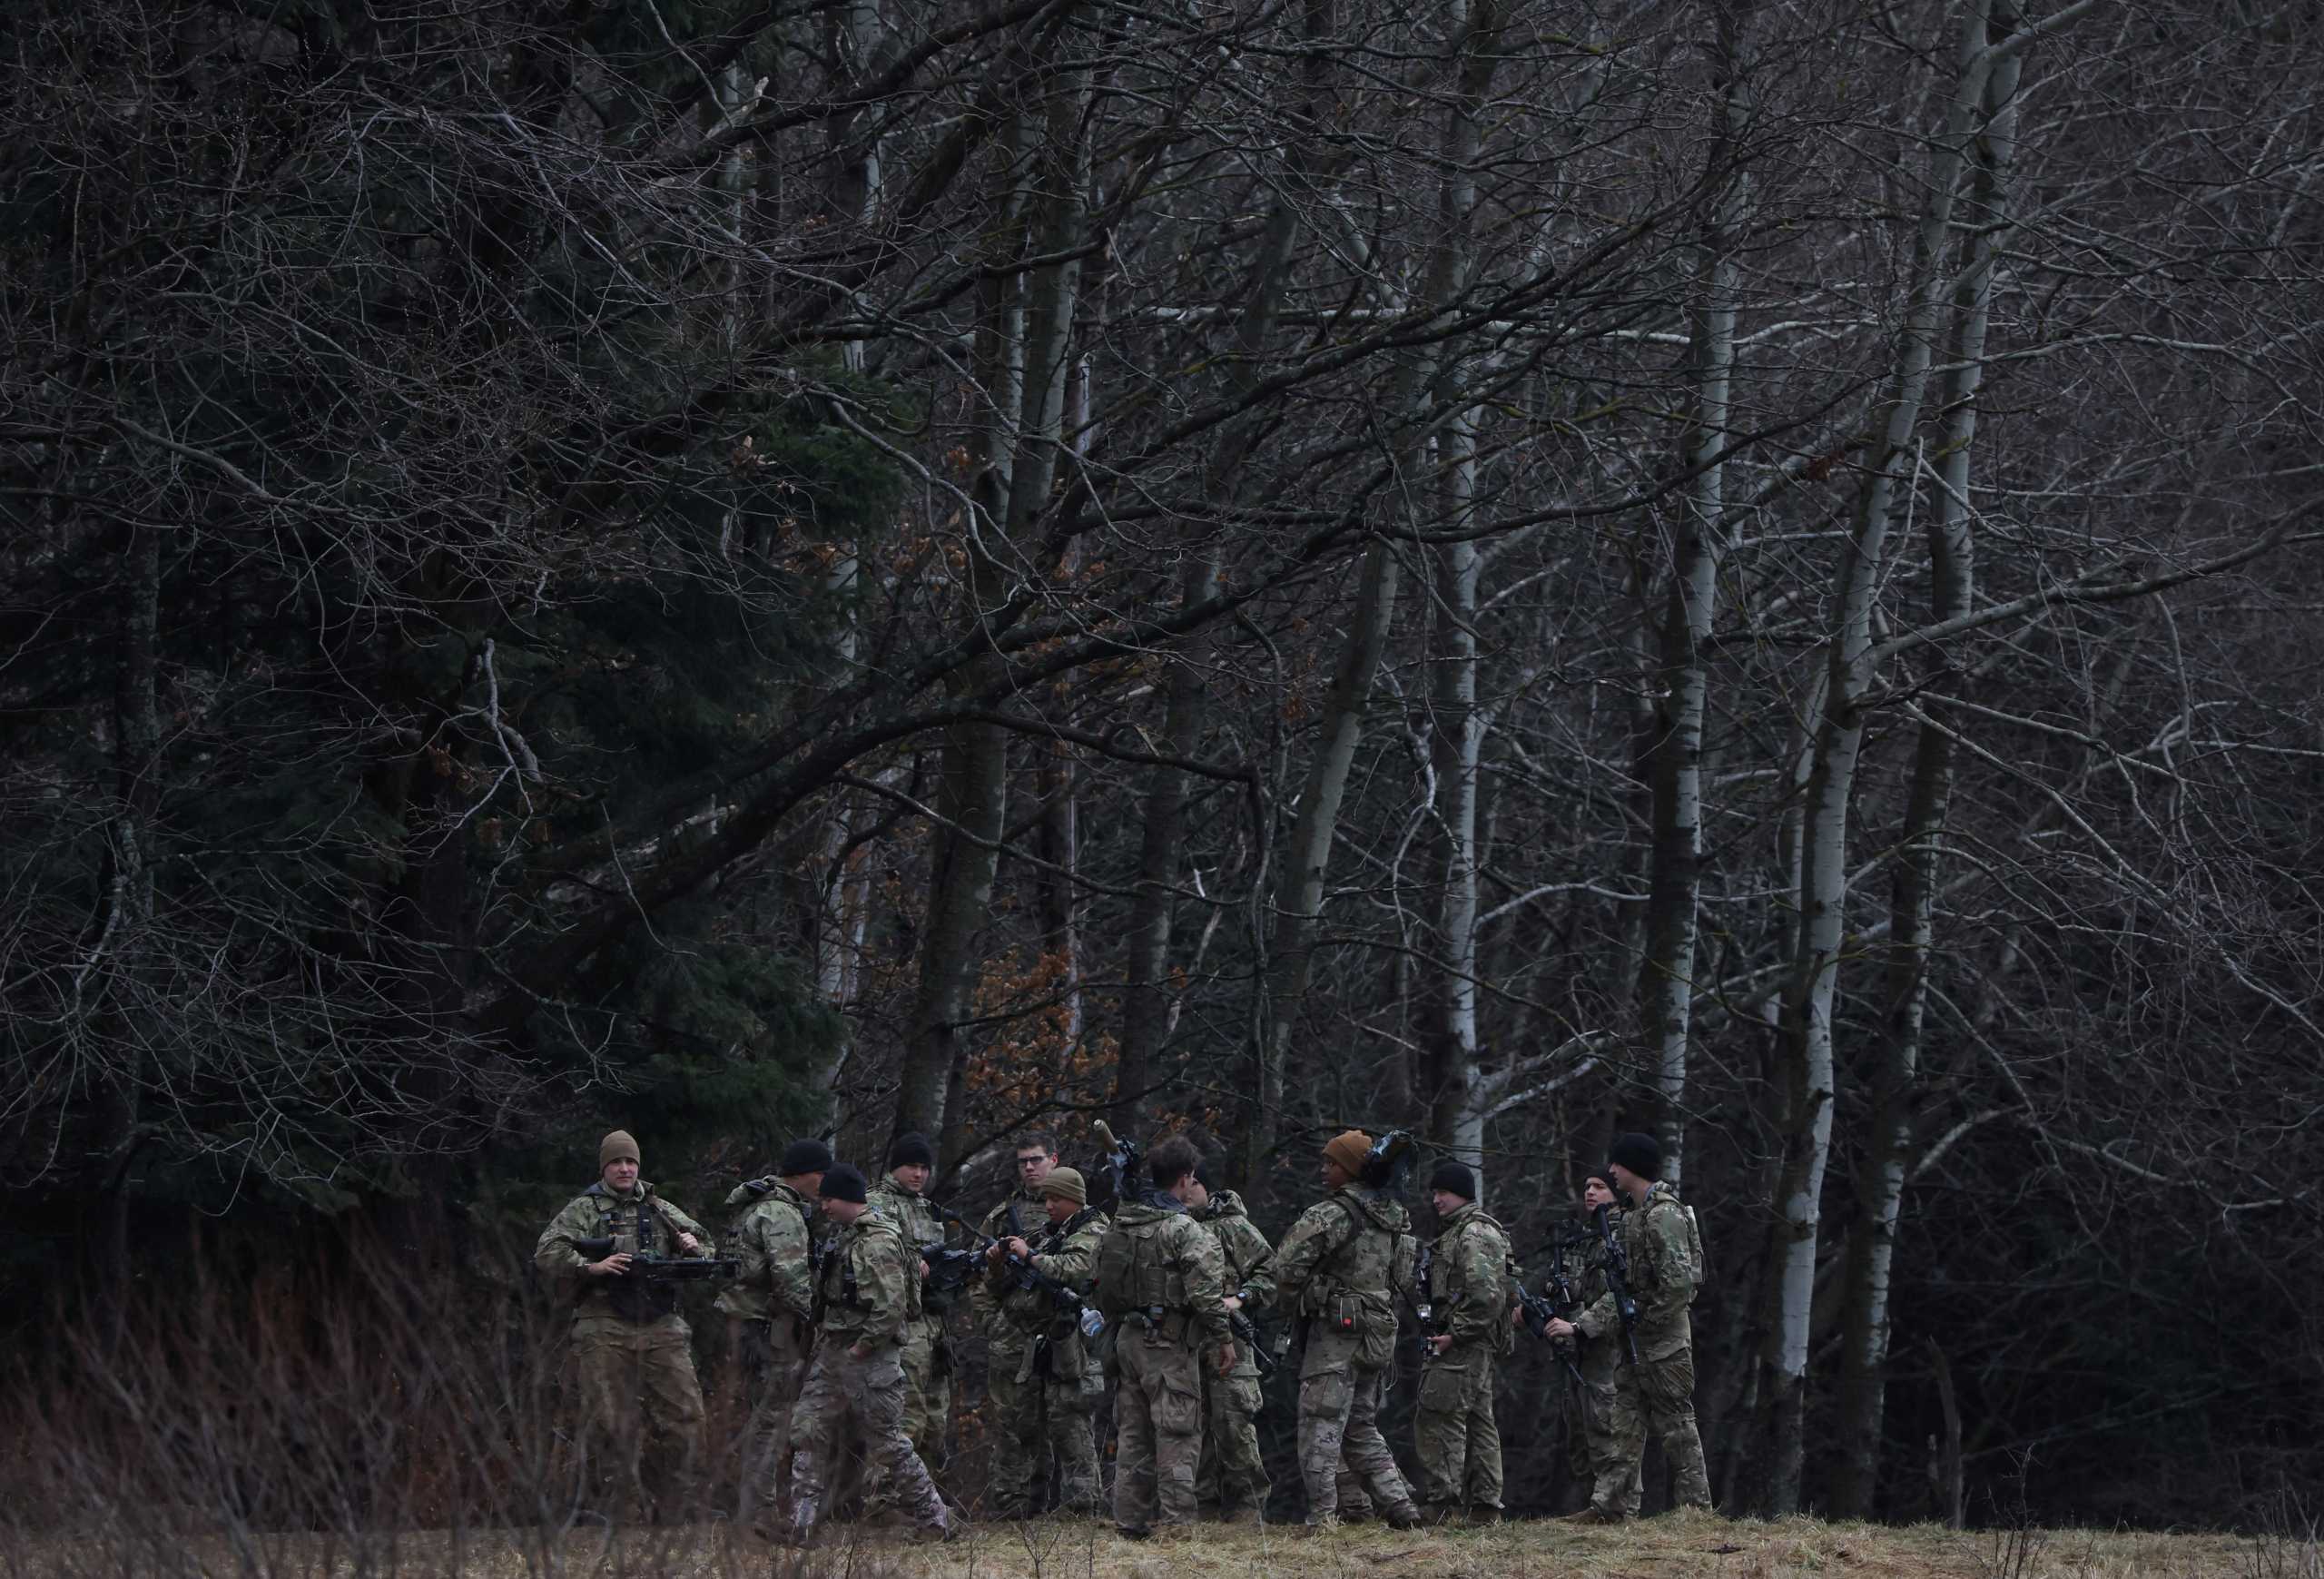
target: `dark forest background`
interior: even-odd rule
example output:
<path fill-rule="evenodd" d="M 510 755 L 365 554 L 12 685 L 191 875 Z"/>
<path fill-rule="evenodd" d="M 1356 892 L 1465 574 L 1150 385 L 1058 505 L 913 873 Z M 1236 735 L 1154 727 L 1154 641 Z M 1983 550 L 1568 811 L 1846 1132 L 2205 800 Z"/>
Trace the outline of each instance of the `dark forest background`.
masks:
<path fill-rule="evenodd" d="M 1723 1506 L 1941 1519 L 1957 1492 L 1969 1518 L 2250 1525 L 2322 1481 L 2323 722 L 2324 419 L 2323 12 L 2307 0 L 1588 0 L 936 1 L 22 0 L 0 19 L 0 1304 L 34 1366 L 61 1336 L 289 1265 L 330 1287 L 376 1246 L 449 1267 L 491 1300 L 616 1122 L 639 1135 L 651 1179 L 699 1215 L 807 1131 L 869 1160 L 901 1129 L 940 1138 L 940 1194 L 997 1195 L 1016 1133 L 1192 1130 L 1280 1236 L 1332 1131 L 1397 1125 L 1482 1168 L 1489 1206 L 1530 1251 L 1620 1128 L 1657 1130 L 1711 1248 L 1697 1322 L 1700 1410 Z M 1537 1353 L 1512 1366 L 1502 1410 L 1518 1501 L 1565 1501 L 1555 1370 Z"/>

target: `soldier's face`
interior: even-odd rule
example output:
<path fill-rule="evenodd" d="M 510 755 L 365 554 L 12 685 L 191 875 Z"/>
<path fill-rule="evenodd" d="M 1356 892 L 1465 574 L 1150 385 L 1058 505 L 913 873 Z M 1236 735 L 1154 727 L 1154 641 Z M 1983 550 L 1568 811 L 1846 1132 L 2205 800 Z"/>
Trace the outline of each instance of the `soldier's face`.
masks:
<path fill-rule="evenodd" d="M 602 1176 L 606 1187 L 616 1193 L 626 1193 L 634 1188 L 639 1177 L 640 1164 L 635 1160 L 621 1158 L 606 1164 Z"/>
<path fill-rule="evenodd" d="M 1210 1197 L 1207 1188 L 1201 1183 L 1199 1179 L 1195 1179 L 1185 1202 L 1191 1209 L 1199 1210 L 1206 1207 Z"/>
<path fill-rule="evenodd" d="M 1441 1218 L 1447 1217 L 1467 1203 L 1465 1199 L 1452 1191 L 1444 1189 L 1432 1189 L 1432 1198 L 1437 1216 Z"/>
<path fill-rule="evenodd" d="M 1649 1182 L 1619 1163 L 1610 1163 L 1608 1170 L 1615 1186 L 1625 1194 L 1635 1199 L 1643 1197 Z"/>
<path fill-rule="evenodd" d="M 1616 1197 L 1604 1180 L 1593 1177 L 1587 1183 L 1581 1196 L 1582 1209 L 1585 1214 L 1593 1213 L 1598 1208 L 1613 1204 Z"/>
<path fill-rule="evenodd" d="M 932 1171 L 927 1164 L 908 1163 L 896 1166 L 891 1170 L 891 1178 L 905 1189 L 915 1194 L 921 1193 Z"/>
<path fill-rule="evenodd" d="M 1029 1189 L 1037 1186 L 1047 1178 L 1057 1164 L 1055 1154 L 1035 1149 L 1027 1149 L 1017 1153 L 1016 1163 L 1020 1186 Z"/>
<path fill-rule="evenodd" d="M 1336 1190 L 1344 1187 L 1349 1183 L 1351 1176 L 1342 1165 L 1332 1158 L 1326 1157 L 1322 1160 L 1321 1172 L 1324 1186 L 1328 1189 Z"/>
<path fill-rule="evenodd" d="M 866 1203 L 832 1198 L 822 1198 L 821 1206 L 825 1214 L 842 1226 L 851 1226 L 866 1209 Z"/>
<path fill-rule="evenodd" d="M 1044 1197 L 1044 1203 L 1049 1219 L 1053 1224 L 1061 1224 L 1069 1219 L 1078 1209 L 1076 1203 L 1067 1197 L 1060 1195 L 1049 1195 Z"/>

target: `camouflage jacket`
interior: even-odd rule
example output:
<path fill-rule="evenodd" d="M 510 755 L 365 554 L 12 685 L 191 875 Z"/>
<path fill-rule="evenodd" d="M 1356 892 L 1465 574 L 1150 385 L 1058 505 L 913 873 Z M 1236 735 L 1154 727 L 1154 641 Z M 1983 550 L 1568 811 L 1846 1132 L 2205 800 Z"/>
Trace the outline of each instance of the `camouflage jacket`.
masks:
<path fill-rule="evenodd" d="M 1044 1199 L 1038 1193 L 1019 1188 L 994 1207 L 983 1218 L 980 1231 L 991 1238 L 1003 1239 L 1020 1232 L 1029 1242 L 1039 1239 L 1049 1227 Z M 1008 1280 L 989 1274 L 970 1284 L 970 1307 L 979 1327 L 998 1341 L 1008 1341 L 1015 1324 L 1002 1317 L 1000 1297 Z M 1017 1226 L 1009 1224 L 1012 1206 Z"/>
<path fill-rule="evenodd" d="M 1628 1261 L 1628 1286 L 1639 1308 L 1633 1337 L 1639 1357 L 1646 1361 L 1669 1358 L 1691 1347 L 1689 1311 L 1699 1274 L 1696 1259 L 1693 1218 L 1669 1186 L 1657 1181 L 1639 1208 L 1621 1214 L 1620 1231 Z M 1621 1341 L 1620 1317 L 1610 1290 L 1592 1302 L 1575 1325 L 1592 1340 L 1604 1338 L 1619 1351 Z"/>
<path fill-rule="evenodd" d="M 1607 1296 L 1609 1284 L 1605 1270 L 1609 1253 L 1592 1229 L 1571 1257 L 1573 1288 L 1584 1312 Z M 1618 1332 L 1613 1337 L 1591 1341 L 1585 1338 L 1578 1344 L 1578 1367 L 1587 1381 L 1610 1382 L 1623 1356 Z M 1618 1208 L 1610 1209 L 1609 1229 L 1619 1238 L 1626 1234 L 1626 1214 Z"/>
<path fill-rule="evenodd" d="M 1482 1346 L 1496 1353 L 1504 1347 L 1513 1326 L 1510 1315 L 1512 1300 L 1508 1279 L 1510 1251 L 1505 1230 L 1472 1201 L 1445 1218 L 1433 1247 L 1430 1297 L 1435 1330 L 1453 1337 L 1455 1350 Z"/>
<path fill-rule="evenodd" d="M 997 1271 L 989 1273 L 985 1282 L 997 1285 L 1000 1297 L 999 1317 L 989 1346 L 993 1352 L 1020 1352 L 1045 1336 L 1049 1340 L 1054 1375 L 1078 1378 L 1087 1370 L 1084 1341 L 1075 1314 L 1060 1308 L 1049 1292 L 1018 1288 L 1006 1263 Z M 1042 1231 L 1028 1235 L 1033 1268 L 1087 1298 L 1090 1294 L 1098 1249 L 1111 1227 L 1104 1212 L 1085 1206 L 1061 1224 L 1050 1226 L 1044 1212 Z"/>
<path fill-rule="evenodd" d="M 1321 1314 L 1335 1297 L 1351 1296 L 1393 1330 L 1398 1295 L 1409 1293 L 1410 1274 L 1415 1258 L 1408 1213 L 1402 1202 L 1351 1183 L 1303 1212 L 1279 1247 L 1275 1260 L 1276 1304 L 1304 1318 Z"/>
<path fill-rule="evenodd" d="M 629 1195 L 615 1195 L 599 1180 L 572 1200 L 553 1219 L 537 1241 L 534 1257 L 536 1268 L 563 1294 L 574 1299 L 576 1315 L 612 1314 L 615 1287 L 624 1279 L 589 1277 L 582 1270 L 592 1260 L 574 1248 L 575 1241 L 613 1238 L 618 1249 L 646 1250 L 666 1258 L 711 1255 L 708 1230 L 655 1192 L 653 1186 L 641 1180 Z M 682 1250 L 675 1240 L 679 1231 L 694 1235 L 699 1248 L 692 1253 Z M 642 1224 L 640 1208 L 650 1207 Z"/>
<path fill-rule="evenodd" d="M 729 1229 L 732 1252 L 740 1262 L 737 1279 L 719 1294 L 714 1307 L 724 1314 L 767 1322 L 781 1314 L 803 1322 L 810 1317 L 812 1297 L 810 1264 L 817 1224 L 815 1203 L 779 1179 L 768 1179 L 739 1185 L 725 1199 L 727 1209 L 740 1211 Z"/>
<path fill-rule="evenodd" d="M 1225 1263 L 1224 1290 L 1230 1296 L 1238 1294 L 1245 1299 L 1244 1314 L 1256 1321 L 1273 1306 L 1275 1293 L 1275 1251 L 1249 1217 L 1238 1195 L 1230 1190 L 1215 1193 L 1197 1219 L 1218 1240 Z M 1256 1377 L 1256 1357 L 1246 1344 L 1237 1357 L 1235 1374 L 1239 1377 Z"/>
<path fill-rule="evenodd" d="M 867 1201 L 896 1227 L 913 1252 L 911 1259 L 916 1279 L 921 1258 L 919 1247 L 945 1240 L 945 1227 L 923 1195 L 904 1189 L 888 1174 L 871 1184 Z M 950 1296 L 922 1288 L 919 1292 L 919 1311 L 940 1319 L 950 1308 Z"/>
<path fill-rule="evenodd" d="M 919 1314 L 919 1257 L 893 1220 L 874 1206 L 859 1214 L 853 1224 L 839 1229 L 824 1256 L 813 1296 L 818 1328 L 825 1340 L 841 1345 L 862 1344 L 872 1349 L 898 1347 L 911 1320 Z"/>
<path fill-rule="evenodd" d="M 1172 1341 L 1189 1341 L 1206 1348 L 1229 1338 L 1225 1306 L 1225 1258 L 1217 1239 L 1187 1214 L 1182 1203 L 1161 1191 L 1149 1191 L 1137 1202 L 1124 1204 L 1099 1244 L 1097 1258 L 1095 1295 L 1101 1311 L 1110 1317 L 1140 1323 Z"/>

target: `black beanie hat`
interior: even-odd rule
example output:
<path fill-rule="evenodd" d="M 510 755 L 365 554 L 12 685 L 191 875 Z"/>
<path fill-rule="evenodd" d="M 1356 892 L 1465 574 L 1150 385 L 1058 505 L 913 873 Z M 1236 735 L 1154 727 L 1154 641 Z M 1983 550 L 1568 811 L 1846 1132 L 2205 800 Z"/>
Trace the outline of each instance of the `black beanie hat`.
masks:
<path fill-rule="evenodd" d="M 1620 1166 L 1639 1177 L 1650 1181 L 1659 1179 L 1661 1169 L 1659 1145 L 1650 1135 L 1630 1131 L 1616 1138 L 1609 1150 L 1610 1164 Z"/>
<path fill-rule="evenodd" d="M 860 1169 L 848 1163 L 837 1162 L 825 1171 L 820 1185 L 820 1195 L 822 1199 L 845 1200 L 863 1205 L 868 1199 L 867 1180 Z"/>
<path fill-rule="evenodd" d="M 1219 1191 L 1221 1165 L 1218 1159 L 1206 1157 L 1197 1163 L 1195 1172 L 1195 1177 L 1206 1191 L 1215 1194 Z"/>
<path fill-rule="evenodd" d="M 821 1140 L 810 1138 L 793 1140 L 785 1150 L 777 1169 L 778 1176 L 792 1177 L 825 1171 L 832 1166 L 833 1157 L 828 1146 Z"/>
<path fill-rule="evenodd" d="M 918 1165 L 934 1168 L 936 1160 L 934 1150 L 927 1136 L 918 1132 L 906 1132 L 892 1140 L 886 1162 L 891 1169 L 901 1166 Z"/>
<path fill-rule="evenodd" d="M 1477 1199 L 1477 1186 L 1474 1173 L 1467 1165 L 1452 1159 L 1438 1163 L 1430 1179 L 1430 1189 L 1443 1190 L 1461 1196 L 1465 1200 L 1473 1201 Z"/>

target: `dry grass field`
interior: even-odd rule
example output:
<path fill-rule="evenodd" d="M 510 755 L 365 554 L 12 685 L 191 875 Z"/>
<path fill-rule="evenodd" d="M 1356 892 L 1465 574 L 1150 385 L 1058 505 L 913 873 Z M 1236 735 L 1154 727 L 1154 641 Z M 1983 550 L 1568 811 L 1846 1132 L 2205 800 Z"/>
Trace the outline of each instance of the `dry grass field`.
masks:
<path fill-rule="evenodd" d="M 0 1575 L 67 1579 L 401 1579 L 442 1575 L 470 1579 L 1804 1579 L 1807 1575 L 1894 1579 L 2324 1579 L 2315 1540 L 2073 1530 L 1955 1531 L 1789 1520 L 1775 1524 L 1679 1515 L 1611 1531 L 1534 1522 L 1486 1529 L 1403 1534 L 1367 1525 L 1310 1538 L 1293 1528 L 1203 1528 L 1192 1539 L 1124 1542 L 1106 1524 L 1067 1520 L 978 1527 L 964 1540 L 940 1547 L 919 1547 L 882 1533 L 842 1531 L 829 1544 L 803 1555 L 736 1537 L 724 1525 L 623 1532 L 576 1531 L 547 1539 L 530 1532 L 379 1534 L 359 1544 L 315 1535 L 209 1534 L 173 1540 L 119 1534 L 15 1544 L 0 1548 Z"/>

